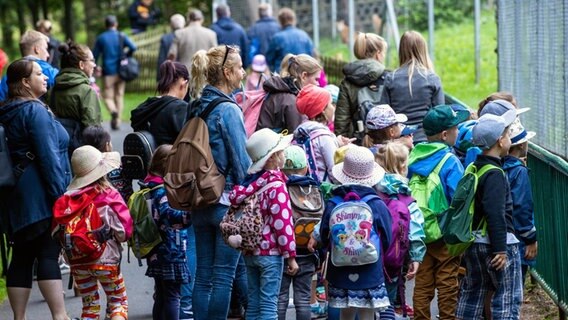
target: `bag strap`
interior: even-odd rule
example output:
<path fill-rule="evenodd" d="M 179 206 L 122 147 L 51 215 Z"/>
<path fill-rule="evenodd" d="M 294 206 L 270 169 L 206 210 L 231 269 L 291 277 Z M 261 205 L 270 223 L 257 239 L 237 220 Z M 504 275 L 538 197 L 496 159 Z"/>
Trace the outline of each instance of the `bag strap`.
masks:
<path fill-rule="evenodd" d="M 121 32 L 119 32 L 119 42 L 120 50 L 121 54 L 120 59 L 121 60 L 125 59 L 127 55 L 126 54 L 124 51 L 124 34 Z"/>
<path fill-rule="evenodd" d="M 208 119 L 207 118 L 214 109 L 220 104 L 224 102 L 236 103 L 231 99 L 223 96 L 217 98 L 210 102 L 208 106 L 199 114 L 199 117 L 204 120 Z"/>
<path fill-rule="evenodd" d="M 444 156 L 433 170 L 431 174 L 434 174 L 439 175 L 440 172 L 445 163 L 452 155 L 452 154 L 453 153 L 449 152 L 444 155 Z"/>

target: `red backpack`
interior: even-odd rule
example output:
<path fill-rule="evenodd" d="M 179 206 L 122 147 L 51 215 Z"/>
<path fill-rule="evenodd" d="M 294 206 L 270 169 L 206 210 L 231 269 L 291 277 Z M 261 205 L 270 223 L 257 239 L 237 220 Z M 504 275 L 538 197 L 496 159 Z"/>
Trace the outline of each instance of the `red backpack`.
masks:
<path fill-rule="evenodd" d="M 260 113 L 264 102 L 268 96 L 268 93 L 262 89 L 253 91 L 249 91 L 244 94 L 242 92 L 235 96 L 237 102 L 243 111 L 244 121 L 247 138 L 251 136 L 255 131 L 257 126 Z"/>
<path fill-rule="evenodd" d="M 68 260 L 71 265 L 94 263 L 100 258 L 106 248 L 106 243 L 98 240 L 94 231 L 105 227 L 103 222 L 93 201 L 98 194 L 94 188 L 89 191 L 78 194 L 65 194 L 57 199 L 53 208 L 52 237 L 60 242 L 61 245 L 65 250 Z"/>

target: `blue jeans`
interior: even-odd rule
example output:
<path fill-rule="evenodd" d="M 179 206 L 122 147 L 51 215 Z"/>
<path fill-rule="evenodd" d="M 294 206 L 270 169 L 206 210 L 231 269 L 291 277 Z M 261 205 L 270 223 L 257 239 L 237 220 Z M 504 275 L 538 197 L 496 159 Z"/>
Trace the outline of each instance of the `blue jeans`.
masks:
<path fill-rule="evenodd" d="M 281 320 L 285 320 L 288 306 L 289 304 L 289 296 L 290 284 L 293 283 L 293 298 L 296 315 L 296 320 L 311 320 L 311 305 L 310 307 L 311 289 L 312 277 L 315 272 L 316 263 L 314 255 L 307 256 L 297 257 L 296 261 L 299 267 L 297 274 L 293 276 L 283 273 L 280 290 L 278 304 L 278 318 Z"/>
<path fill-rule="evenodd" d="M 233 286 L 233 292 L 232 303 L 231 308 L 244 307 L 245 311 L 248 303 L 248 287 L 247 270 L 244 259 L 244 255 L 241 255 L 236 269 L 235 278 Z"/>
<path fill-rule="evenodd" d="M 196 268 L 196 252 L 195 237 L 195 233 L 193 225 L 190 225 L 186 230 L 188 236 L 188 240 L 186 250 L 187 263 L 188 267 L 191 277 L 189 283 L 185 284 L 182 284 L 181 290 L 180 307 L 180 319 L 193 319 L 192 298 L 193 289 L 195 280 Z"/>
<path fill-rule="evenodd" d="M 248 306 L 246 312 L 246 320 L 278 320 L 278 296 L 280 289 L 283 270 L 283 256 L 245 256 L 245 262 L 247 269 L 249 297 Z"/>
<path fill-rule="evenodd" d="M 240 252 L 230 247 L 224 241 L 218 225 L 229 208 L 224 205 L 218 204 L 202 210 L 193 210 L 192 219 L 195 232 L 197 266 L 193 294 L 193 303 L 194 319 L 199 320 L 225 320 L 228 313 L 233 282 Z"/>

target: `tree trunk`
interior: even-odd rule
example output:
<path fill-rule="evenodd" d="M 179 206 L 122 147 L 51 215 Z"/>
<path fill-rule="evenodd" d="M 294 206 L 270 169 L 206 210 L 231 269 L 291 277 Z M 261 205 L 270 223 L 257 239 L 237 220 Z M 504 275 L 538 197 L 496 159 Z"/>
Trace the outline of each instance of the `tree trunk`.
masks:
<path fill-rule="evenodd" d="M 8 21 L 8 13 L 10 9 L 8 4 L 5 2 L 0 3 L 0 25 L 2 29 L 2 37 L 3 41 L 2 45 L 4 49 L 9 48 L 13 48 L 14 44 L 13 33 L 13 29 L 12 25 Z"/>
<path fill-rule="evenodd" d="M 41 0 L 40 5 L 42 9 L 43 17 L 43 19 L 49 19 L 48 16 L 49 10 L 48 1 L 46 0 Z"/>
<path fill-rule="evenodd" d="M 93 46 L 97 35 L 97 31 L 104 22 L 104 17 L 100 14 L 100 10 L 98 5 L 96 1 L 90 0 L 83 0 L 84 9 L 85 17 L 85 25 L 87 32 L 87 44 L 91 47 Z"/>
<path fill-rule="evenodd" d="M 66 39 L 75 39 L 75 31 L 73 25 L 74 25 L 73 16 L 73 0 L 65 0 L 64 3 L 64 31 Z"/>
<path fill-rule="evenodd" d="M 35 27 L 36 22 L 40 19 L 39 16 L 39 7 L 36 1 L 32 0 L 28 0 L 27 3 L 29 8 L 32 15 L 32 25 Z"/>
<path fill-rule="evenodd" d="M 20 35 L 23 35 L 25 32 L 27 28 L 25 18 L 24 8 L 24 4 L 20 1 L 18 1 L 16 5 L 17 7 L 18 26 L 20 33 Z"/>

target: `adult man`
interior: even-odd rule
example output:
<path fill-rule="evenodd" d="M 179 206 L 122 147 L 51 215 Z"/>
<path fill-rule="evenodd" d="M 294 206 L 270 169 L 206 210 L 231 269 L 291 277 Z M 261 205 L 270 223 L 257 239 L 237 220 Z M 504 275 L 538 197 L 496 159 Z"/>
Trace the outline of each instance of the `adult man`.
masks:
<path fill-rule="evenodd" d="M 212 47 L 217 46 L 217 36 L 212 30 L 202 27 L 203 19 L 202 11 L 195 9 L 188 11 L 188 17 L 189 23 L 187 27 L 174 32 L 174 39 L 168 54 L 168 59 L 178 61 L 185 64 L 191 74 L 191 68 L 193 55 L 199 50 L 207 50 Z"/>
<path fill-rule="evenodd" d="M 266 56 L 271 38 L 281 29 L 279 24 L 272 16 L 272 8 L 270 4 L 260 4 L 258 11 L 260 18 L 249 29 L 247 34 L 250 42 L 249 57 L 249 61 L 252 61 L 252 57 L 258 54 L 261 54 Z"/>
<path fill-rule="evenodd" d="M 271 40 L 267 54 L 267 60 L 271 70 L 278 72 L 280 69 L 281 62 L 285 55 L 289 53 L 296 54 L 304 54 L 313 55 L 314 50 L 312 41 L 306 32 L 295 27 L 296 21 L 296 17 L 294 11 L 289 8 L 282 8 L 278 14 L 278 19 L 282 27 L 282 30 L 274 35 Z"/>
<path fill-rule="evenodd" d="M 161 37 L 160 42 L 159 52 L 157 64 L 158 69 L 157 70 L 157 80 L 161 79 L 160 78 L 159 69 L 161 64 L 167 59 L 168 52 L 174 40 L 175 36 L 175 31 L 180 29 L 185 26 L 185 18 L 180 14 L 175 14 L 170 17 L 170 26 L 172 30 L 170 33 L 166 34 Z"/>
<path fill-rule="evenodd" d="M 51 35 L 52 25 L 51 21 L 47 20 L 39 20 L 36 24 L 36 30 L 47 36 L 49 38 L 48 43 L 48 51 L 50 56 L 48 62 L 55 68 L 59 68 L 60 53 L 58 49 L 60 42 Z"/>
<path fill-rule="evenodd" d="M 157 24 L 158 20 L 161 15 L 161 11 L 153 6 L 153 0 L 137 0 L 128 8 L 128 14 L 130 21 L 132 32 L 134 34 L 141 33 L 146 31 L 147 27 L 153 25 Z"/>
<path fill-rule="evenodd" d="M 58 69 L 51 66 L 47 61 L 50 56 L 48 50 L 48 37 L 38 31 L 32 30 L 27 30 L 22 36 L 19 44 L 22 57 L 30 59 L 38 63 L 41 68 L 43 73 L 47 78 L 48 91 L 55 84 L 55 78 L 59 71 Z M 7 81 L 7 76 L 4 76 L 0 85 L 0 101 L 3 101 L 7 99 L 8 92 Z"/>
<path fill-rule="evenodd" d="M 243 67 L 245 69 L 248 65 L 248 38 L 242 26 L 231 18 L 230 19 L 231 14 L 229 6 L 221 4 L 216 8 L 216 12 L 218 20 L 210 27 L 217 35 L 218 44 L 235 45 L 239 46 Z"/>
<path fill-rule="evenodd" d="M 93 51 L 95 63 L 102 54 L 102 67 L 104 88 L 103 93 L 104 102 L 112 117 L 111 122 L 111 129 L 118 130 L 120 126 L 120 119 L 123 108 L 123 102 L 125 87 L 125 81 L 120 78 L 118 74 L 118 67 L 125 47 L 128 47 L 128 56 L 132 55 L 137 48 L 133 42 L 125 35 L 118 31 L 118 23 L 115 16 L 110 15 L 105 18 L 105 25 L 107 30 L 97 37 Z"/>

